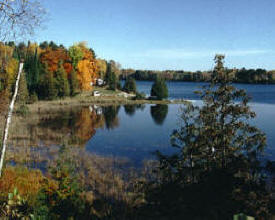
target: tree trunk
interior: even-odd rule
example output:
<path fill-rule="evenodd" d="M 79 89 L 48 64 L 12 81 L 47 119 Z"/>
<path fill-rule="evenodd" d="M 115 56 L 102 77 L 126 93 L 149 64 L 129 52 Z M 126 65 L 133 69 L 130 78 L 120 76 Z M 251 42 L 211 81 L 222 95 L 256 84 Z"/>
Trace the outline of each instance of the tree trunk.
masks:
<path fill-rule="evenodd" d="M 16 99 L 18 91 L 19 84 L 20 78 L 23 68 L 24 63 L 20 63 L 19 68 L 19 69 L 16 81 L 14 93 L 12 99 L 12 100 L 9 107 L 8 114 L 6 121 L 5 127 L 4 130 L 3 141 L 3 145 L 1 154 L 0 165 L 0 178 L 2 174 L 2 171 L 4 160 L 6 148 L 8 137 L 9 126 L 11 121 L 12 115 L 14 108 L 14 106 Z"/>

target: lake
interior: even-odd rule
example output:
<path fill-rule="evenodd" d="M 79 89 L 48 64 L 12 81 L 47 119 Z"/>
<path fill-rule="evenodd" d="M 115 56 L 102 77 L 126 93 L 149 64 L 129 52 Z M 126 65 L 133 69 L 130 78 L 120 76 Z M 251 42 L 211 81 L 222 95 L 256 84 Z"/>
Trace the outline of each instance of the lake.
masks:
<path fill-rule="evenodd" d="M 178 127 L 180 105 L 176 104 L 166 105 L 148 105 L 108 106 L 102 107 L 94 105 L 86 107 L 73 108 L 65 112 L 58 112 L 48 115 L 38 115 L 36 119 L 30 118 L 25 123 L 25 127 L 17 130 L 21 130 L 26 133 L 19 135 L 25 138 L 23 142 L 29 146 L 44 145 L 53 147 L 58 145 L 66 138 L 68 144 L 81 146 L 90 152 L 103 156 L 109 156 L 128 159 L 135 166 L 141 166 L 144 160 L 155 158 L 153 153 L 158 150 L 166 154 L 170 154 L 176 151 L 170 144 L 170 136 L 173 130 Z M 275 148 L 272 146 L 275 141 L 275 85 L 259 85 L 239 84 L 235 87 L 246 89 L 249 95 L 253 97 L 251 104 L 252 109 L 257 113 L 257 118 L 252 122 L 266 133 L 268 146 L 265 152 L 268 159 L 275 160 Z M 168 82 L 169 95 L 169 99 L 177 99 L 181 98 L 191 100 L 196 104 L 202 103 L 194 93 L 204 83 L 174 82 Z M 150 93 L 152 82 L 137 81 L 137 86 L 139 91 L 148 94 Z M 23 138 L 19 140 L 14 140 L 13 145 L 20 145 Z M 17 127 L 24 125 L 23 121 L 20 121 L 13 126 Z M 26 136 L 30 136 L 27 143 Z"/>
<path fill-rule="evenodd" d="M 172 132 L 177 126 L 178 122 L 180 105 L 170 105 L 166 106 L 167 110 L 167 114 L 162 114 L 161 120 L 157 121 L 151 111 L 161 112 L 157 110 L 162 106 L 146 105 L 142 108 L 138 108 L 129 114 L 125 107 L 121 107 L 117 116 L 118 123 L 117 127 L 110 129 L 102 128 L 98 129 L 96 135 L 87 142 L 86 149 L 97 154 L 119 156 L 130 158 L 134 162 L 139 164 L 143 159 L 153 158 L 152 153 L 158 150 L 164 153 L 171 153 L 175 151 L 170 144 L 170 136 Z M 275 85 L 269 85 L 235 84 L 236 87 L 247 91 L 248 95 L 252 97 L 251 104 L 252 109 L 257 113 L 257 118 L 252 122 L 266 133 L 268 146 L 266 150 L 266 158 L 275 160 L 275 148 L 272 146 L 275 141 Z M 180 82 L 168 82 L 169 99 L 177 99 L 182 98 L 195 101 L 199 103 L 199 97 L 193 93 L 206 83 Z M 146 94 L 150 94 L 151 86 L 153 82 L 143 81 L 137 81 L 137 85 L 138 91 Z"/>

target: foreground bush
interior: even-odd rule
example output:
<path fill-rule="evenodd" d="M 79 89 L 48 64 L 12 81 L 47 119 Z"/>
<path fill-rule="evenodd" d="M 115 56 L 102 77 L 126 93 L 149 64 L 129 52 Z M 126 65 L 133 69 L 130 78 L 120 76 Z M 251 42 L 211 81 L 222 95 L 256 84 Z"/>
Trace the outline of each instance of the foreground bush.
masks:
<path fill-rule="evenodd" d="M 173 219 L 232 219 L 234 214 L 241 213 L 263 219 L 267 219 L 271 214 L 272 198 L 266 187 L 266 172 L 258 159 L 263 151 L 266 144 L 266 135 L 256 127 L 248 123 L 250 119 L 255 118 L 255 113 L 250 109 L 245 91 L 236 89 L 232 84 L 230 75 L 224 70 L 223 63 L 224 56 L 218 54 L 215 58 L 216 66 L 213 72 L 211 84 L 203 88 L 200 94 L 204 104 L 200 107 L 190 104 L 182 108 L 180 119 L 180 127 L 174 131 L 171 137 L 172 145 L 178 149 L 177 153 L 168 156 L 158 153 L 160 165 L 157 170 L 158 178 L 146 184 L 144 193 L 146 202 L 140 213 L 143 219 L 170 219 L 173 215 Z"/>

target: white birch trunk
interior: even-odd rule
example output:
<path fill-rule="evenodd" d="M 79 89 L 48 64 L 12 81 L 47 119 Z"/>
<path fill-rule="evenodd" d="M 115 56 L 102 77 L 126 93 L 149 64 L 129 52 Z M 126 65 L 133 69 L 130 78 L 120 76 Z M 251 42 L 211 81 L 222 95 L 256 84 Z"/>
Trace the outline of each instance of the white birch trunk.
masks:
<path fill-rule="evenodd" d="M 9 126 L 11 121 L 12 116 L 14 108 L 14 106 L 16 99 L 18 91 L 19 83 L 24 64 L 20 62 L 19 69 L 16 81 L 14 93 L 12 99 L 12 100 L 9 107 L 8 114 L 6 121 L 5 128 L 4 127 L 3 145 L 1 154 L 0 165 L 0 178 L 2 175 L 2 171 L 4 160 L 6 148 L 8 137 Z"/>

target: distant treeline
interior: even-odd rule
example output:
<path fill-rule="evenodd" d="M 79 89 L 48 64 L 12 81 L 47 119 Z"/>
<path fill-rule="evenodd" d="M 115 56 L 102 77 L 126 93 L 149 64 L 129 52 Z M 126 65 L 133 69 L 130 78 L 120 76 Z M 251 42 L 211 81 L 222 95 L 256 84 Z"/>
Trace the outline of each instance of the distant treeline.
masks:
<path fill-rule="evenodd" d="M 170 81 L 176 81 L 197 82 L 202 82 L 209 81 L 211 77 L 212 71 L 198 71 L 194 72 L 179 70 L 176 71 L 174 70 L 157 71 L 151 70 L 144 70 L 123 69 L 121 72 L 121 79 L 124 79 L 128 77 L 132 77 L 137 80 L 154 81 L 158 76 Z M 262 69 L 247 69 L 243 68 L 241 69 L 226 69 L 226 71 L 232 74 L 233 81 L 237 83 L 264 83 L 271 84 L 275 83 L 275 70 L 269 71 Z"/>

